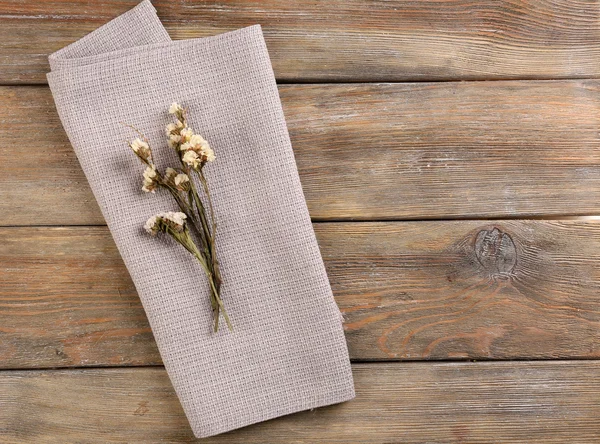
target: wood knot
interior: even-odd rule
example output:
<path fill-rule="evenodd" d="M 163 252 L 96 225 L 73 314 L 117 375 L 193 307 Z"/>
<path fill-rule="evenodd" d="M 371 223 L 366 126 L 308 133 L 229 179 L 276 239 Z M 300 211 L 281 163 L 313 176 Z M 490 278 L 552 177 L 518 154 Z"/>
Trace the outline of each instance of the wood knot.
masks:
<path fill-rule="evenodd" d="M 509 235 L 494 227 L 493 229 L 482 230 L 477 234 L 475 242 L 475 254 L 480 264 L 491 276 L 506 277 L 510 276 L 516 265 L 517 259 L 517 252 L 515 244 Z"/>
<path fill-rule="evenodd" d="M 139 416 L 143 416 L 147 413 L 149 412 L 148 403 L 148 401 L 143 401 L 138 403 L 138 408 L 134 411 L 134 415 Z"/>

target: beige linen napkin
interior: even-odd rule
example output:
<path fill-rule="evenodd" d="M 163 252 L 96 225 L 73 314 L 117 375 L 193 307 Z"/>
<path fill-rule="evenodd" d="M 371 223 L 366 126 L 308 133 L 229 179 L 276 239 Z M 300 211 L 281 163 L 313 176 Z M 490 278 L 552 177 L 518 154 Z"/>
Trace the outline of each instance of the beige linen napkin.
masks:
<path fill-rule="evenodd" d="M 62 122 L 140 296 L 170 378 L 196 437 L 205 437 L 294 412 L 345 401 L 354 397 L 353 381 L 340 313 L 334 300 L 306 206 L 267 49 L 259 24 L 212 37 L 172 42 L 148 0 L 50 57 L 51 69 L 48 79 Z M 145 221 L 159 211 L 177 210 L 167 193 L 146 194 L 141 191 L 142 167 L 125 142 L 137 136 L 118 122 L 126 122 L 142 129 L 152 144 L 158 166 L 177 165 L 176 155 L 167 145 L 163 127 L 172 120 L 166 111 L 173 100 L 188 108 L 190 126 L 205 137 L 214 149 L 218 159 L 206 167 L 219 228 L 217 249 L 224 281 L 222 296 L 235 331 L 222 328 L 214 335 L 207 281 L 197 261 L 169 238 L 151 238 L 142 228 Z"/>

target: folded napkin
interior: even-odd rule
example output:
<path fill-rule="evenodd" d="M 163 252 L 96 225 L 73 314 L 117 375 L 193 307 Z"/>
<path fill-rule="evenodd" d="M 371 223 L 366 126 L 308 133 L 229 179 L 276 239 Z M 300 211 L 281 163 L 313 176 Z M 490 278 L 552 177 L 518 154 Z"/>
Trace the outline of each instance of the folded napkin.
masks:
<path fill-rule="evenodd" d="M 345 401 L 354 397 L 353 382 L 340 312 L 334 300 L 306 206 L 272 68 L 259 24 L 216 36 L 172 42 L 148 0 L 49 57 L 52 71 L 47 77 L 62 122 L 141 299 L 167 371 L 196 437 L 205 437 L 294 412 Z M 131 124 L 143 131 L 151 143 L 157 166 L 178 165 L 176 154 L 167 144 L 163 129 L 172 120 L 166 111 L 174 100 L 189 109 L 189 125 L 209 141 L 218 158 L 205 168 L 214 201 L 218 224 L 217 251 L 223 278 L 222 297 L 235 331 L 223 327 L 214 334 L 207 280 L 197 261 L 169 237 L 152 238 L 141 228 L 149 217 L 161 211 L 178 211 L 167 192 L 142 193 L 141 165 L 126 144 L 137 135 L 120 122 Z"/>

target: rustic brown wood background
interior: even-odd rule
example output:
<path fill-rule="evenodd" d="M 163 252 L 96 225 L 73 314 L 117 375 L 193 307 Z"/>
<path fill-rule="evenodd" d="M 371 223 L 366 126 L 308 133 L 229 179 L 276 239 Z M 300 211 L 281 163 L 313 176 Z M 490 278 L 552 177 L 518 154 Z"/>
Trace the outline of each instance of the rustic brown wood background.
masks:
<path fill-rule="evenodd" d="M 600 443 L 600 220 L 600 92 L 600 0 L 325 0 L 153 1 L 173 39 L 205 36 L 261 22 L 274 66 L 308 204 L 336 298 L 343 312 L 358 394 L 354 401 L 285 417 L 219 436 L 205 442 L 452 442 L 548 442 Z M 141 304 L 57 117 L 45 80 L 48 54 L 70 43 L 135 5 L 139 0 L 0 0 L 0 443 L 9 442 L 189 442 L 194 440 L 163 367 Z"/>

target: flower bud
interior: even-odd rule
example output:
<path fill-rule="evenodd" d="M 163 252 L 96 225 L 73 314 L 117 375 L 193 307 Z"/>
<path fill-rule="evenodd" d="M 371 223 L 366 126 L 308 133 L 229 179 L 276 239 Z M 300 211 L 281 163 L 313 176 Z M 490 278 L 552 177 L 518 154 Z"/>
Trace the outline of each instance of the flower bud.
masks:
<path fill-rule="evenodd" d="M 133 151 L 138 157 L 143 162 L 147 164 L 152 164 L 152 153 L 148 143 L 139 138 L 137 138 L 128 144 Z"/>
<path fill-rule="evenodd" d="M 146 168 L 143 174 L 143 178 L 144 178 L 142 190 L 145 192 L 150 192 L 154 193 L 158 185 L 158 175 L 155 166 L 151 165 Z"/>
<path fill-rule="evenodd" d="M 174 179 L 174 183 L 176 187 L 179 191 L 189 191 L 190 187 L 190 180 L 187 174 L 183 173 L 181 173 L 176 175 Z"/>

